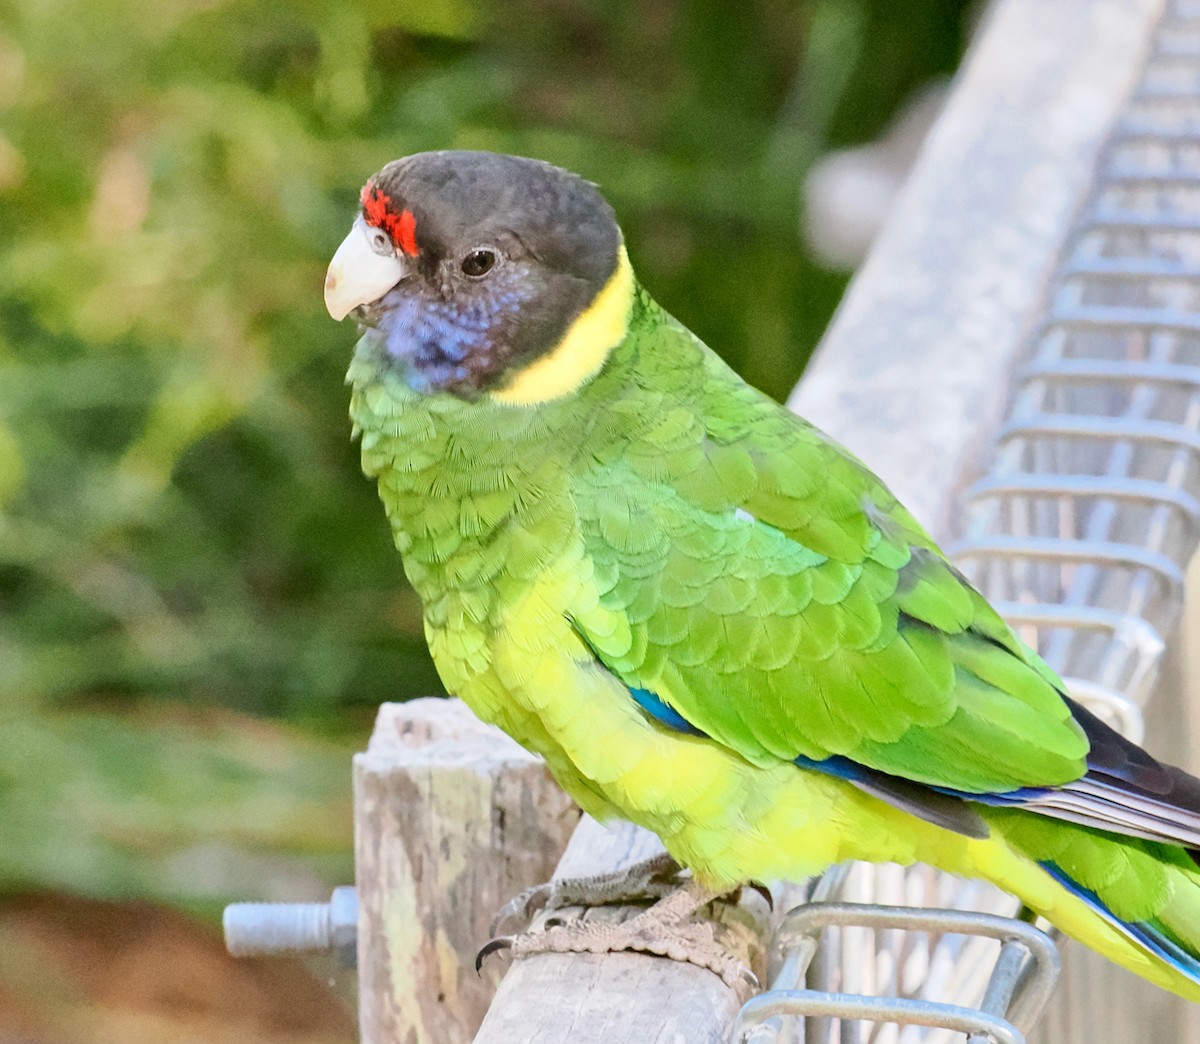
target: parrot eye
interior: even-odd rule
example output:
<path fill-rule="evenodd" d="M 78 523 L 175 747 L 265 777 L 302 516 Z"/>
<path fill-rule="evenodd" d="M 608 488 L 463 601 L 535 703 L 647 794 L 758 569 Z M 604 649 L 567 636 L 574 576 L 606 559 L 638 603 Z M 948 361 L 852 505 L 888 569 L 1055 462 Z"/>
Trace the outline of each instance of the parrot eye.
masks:
<path fill-rule="evenodd" d="M 394 254 L 394 247 L 389 237 L 382 229 L 368 226 L 367 231 L 368 242 L 372 251 L 380 256 L 390 256 Z"/>
<path fill-rule="evenodd" d="M 472 278 L 479 278 L 487 274 L 494 266 L 497 257 L 493 250 L 486 248 L 476 248 L 463 257 L 460 266 L 463 273 Z"/>

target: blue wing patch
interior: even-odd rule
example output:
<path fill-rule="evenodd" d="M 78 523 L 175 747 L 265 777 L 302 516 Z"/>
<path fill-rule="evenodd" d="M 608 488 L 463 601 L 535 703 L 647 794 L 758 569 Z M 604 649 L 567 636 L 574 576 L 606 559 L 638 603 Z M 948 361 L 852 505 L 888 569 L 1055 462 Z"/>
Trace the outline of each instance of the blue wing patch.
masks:
<path fill-rule="evenodd" d="M 670 706 L 656 694 L 645 689 L 630 687 L 629 691 L 636 703 L 654 720 L 674 731 L 689 735 L 708 738 L 706 733 L 692 725 L 680 713 Z"/>

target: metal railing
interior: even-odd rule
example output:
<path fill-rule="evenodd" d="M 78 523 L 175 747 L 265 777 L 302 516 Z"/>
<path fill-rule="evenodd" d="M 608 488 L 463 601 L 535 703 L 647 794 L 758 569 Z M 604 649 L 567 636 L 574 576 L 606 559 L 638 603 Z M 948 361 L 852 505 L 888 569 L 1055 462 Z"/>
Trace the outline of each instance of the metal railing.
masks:
<path fill-rule="evenodd" d="M 1200 536 L 1200 3 L 1177 0 L 1166 5 L 1138 84 L 1109 140 L 1091 194 L 1064 247 L 1000 431 L 989 472 L 967 492 L 961 539 L 949 549 L 958 566 L 1066 681 L 1073 694 L 1136 741 L 1143 737 L 1142 711 L 1183 603 L 1184 570 Z M 990 887 L 921 868 L 853 866 L 823 878 L 815 899 L 844 902 L 799 907 L 776 937 L 783 961 L 770 989 L 743 1007 L 732 1039 L 757 1044 L 795 1040 L 856 1044 L 969 1039 L 1019 1044 L 1048 994 L 1055 963 L 1038 931 L 1015 916 L 1015 901 Z"/>

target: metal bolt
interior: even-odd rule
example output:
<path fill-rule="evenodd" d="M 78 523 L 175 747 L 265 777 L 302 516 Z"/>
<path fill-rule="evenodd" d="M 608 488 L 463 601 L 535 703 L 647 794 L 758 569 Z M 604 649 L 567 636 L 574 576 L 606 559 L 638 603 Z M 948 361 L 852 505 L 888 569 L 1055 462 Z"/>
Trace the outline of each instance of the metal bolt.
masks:
<path fill-rule="evenodd" d="M 226 947 L 230 954 L 240 957 L 321 951 L 339 951 L 356 943 L 358 911 L 357 892 L 351 885 L 334 888 L 328 903 L 234 903 L 225 908 L 223 922 Z"/>

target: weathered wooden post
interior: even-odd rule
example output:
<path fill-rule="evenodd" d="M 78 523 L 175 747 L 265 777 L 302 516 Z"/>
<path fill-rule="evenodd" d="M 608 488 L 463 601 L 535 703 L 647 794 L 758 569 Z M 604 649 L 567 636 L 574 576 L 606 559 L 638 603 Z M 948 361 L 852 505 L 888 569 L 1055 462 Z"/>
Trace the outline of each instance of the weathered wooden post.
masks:
<path fill-rule="evenodd" d="M 488 1007 L 500 973 L 497 965 L 475 973 L 474 957 L 498 908 L 517 891 L 548 879 L 578 819 L 577 811 L 540 762 L 495 728 L 485 725 L 457 700 L 423 699 L 381 707 L 368 749 L 354 759 L 357 884 L 359 899 L 360 1032 L 363 1044 L 456 1044 L 470 1040 Z"/>

